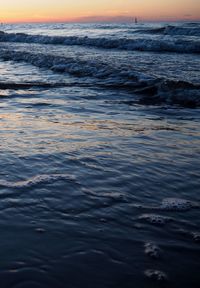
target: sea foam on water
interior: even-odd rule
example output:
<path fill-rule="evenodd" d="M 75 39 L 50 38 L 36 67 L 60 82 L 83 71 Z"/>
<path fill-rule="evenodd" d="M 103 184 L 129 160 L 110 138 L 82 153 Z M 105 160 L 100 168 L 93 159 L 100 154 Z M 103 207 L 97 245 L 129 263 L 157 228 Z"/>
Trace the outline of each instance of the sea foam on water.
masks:
<path fill-rule="evenodd" d="M 158 270 L 148 269 L 150 270 L 146 270 L 144 273 L 146 277 L 155 281 L 161 282 L 165 282 L 168 279 L 166 273 L 163 272 Z"/>
<path fill-rule="evenodd" d="M 176 211 L 186 211 L 191 209 L 197 206 L 195 204 L 191 201 L 183 199 L 175 198 L 166 198 L 164 199 L 163 200 L 161 206 L 160 205 L 161 210 Z"/>

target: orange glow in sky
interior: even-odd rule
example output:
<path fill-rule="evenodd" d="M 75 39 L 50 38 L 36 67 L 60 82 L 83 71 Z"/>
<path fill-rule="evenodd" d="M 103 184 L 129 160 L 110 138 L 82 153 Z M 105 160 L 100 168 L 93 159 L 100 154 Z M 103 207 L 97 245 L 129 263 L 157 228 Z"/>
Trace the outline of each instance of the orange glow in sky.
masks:
<path fill-rule="evenodd" d="M 0 22 L 24 22 L 69 21 L 114 21 L 129 20 L 136 16 L 144 21 L 153 20 L 169 20 L 173 21 L 178 20 L 200 20 L 200 0 L 0 0 L 1 4 L 0 9 Z"/>

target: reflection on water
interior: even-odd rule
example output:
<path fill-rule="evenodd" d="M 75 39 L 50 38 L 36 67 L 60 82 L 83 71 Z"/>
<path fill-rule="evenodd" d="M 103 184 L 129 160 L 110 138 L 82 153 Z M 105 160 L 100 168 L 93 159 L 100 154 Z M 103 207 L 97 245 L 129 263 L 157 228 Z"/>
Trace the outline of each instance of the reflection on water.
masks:
<path fill-rule="evenodd" d="M 199 109 L 186 109 L 163 106 L 148 107 L 126 104 L 130 96 L 126 91 L 120 91 L 75 87 L 61 87 L 52 89 L 32 88 L 19 91 L 1 90 L 0 95 L 7 96 L 0 98 L 0 153 L 0 192 L 1 266 L 0 277 L 2 287 L 134 287 L 142 288 L 149 287 L 186 287 L 199 288 L 199 224 L 199 164 L 200 148 Z M 24 82 L 31 73 L 34 80 L 48 80 L 48 72 L 41 78 L 40 71 L 35 68 L 19 65 L 15 78 L 16 82 Z M 7 63 L 1 70 L 1 81 L 12 78 L 13 68 Z M 24 69 L 30 70 L 27 75 L 22 76 Z"/>

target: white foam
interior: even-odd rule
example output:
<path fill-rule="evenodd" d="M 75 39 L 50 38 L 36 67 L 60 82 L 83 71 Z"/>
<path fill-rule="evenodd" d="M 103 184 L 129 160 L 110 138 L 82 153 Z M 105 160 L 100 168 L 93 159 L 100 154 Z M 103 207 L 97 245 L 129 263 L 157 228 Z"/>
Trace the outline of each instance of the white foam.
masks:
<path fill-rule="evenodd" d="M 75 179 L 71 176 L 67 174 L 53 174 L 47 175 L 43 174 L 45 175 L 38 175 L 27 180 L 14 182 L 10 182 L 5 180 L 0 180 L 0 186 L 2 186 L 8 188 L 25 188 L 33 186 L 44 183 L 51 183 L 60 180 L 67 180 L 71 181 Z"/>
<path fill-rule="evenodd" d="M 165 27 L 164 34 L 173 35 L 179 35 L 196 36 L 200 36 L 200 28 L 198 27 L 179 27 L 168 25 L 170 26 Z"/>
<path fill-rule="evenodd" d="M 197 243 L 200 243 L 200 232 L 195 231 L 191 232 L 191 231 L 181 228 L 180 228 L 176 230 L 178 231 L 177 232 L 184 236 L 186 236 L 188 238 L 192 238 L 193 241 Z"/>
<path fill-rule="evenodd" d="M 144 246 L 145 248 L 145 254 L 152 258 L 158 259 L 159 257 L 160 259 L 160 255 L 161 251 L 159 247 L 153 243 L 151 242 L 147 242 L 147 244 L 146 242 Z"/>
<path fill-rule="evenodd" d="M 30 35 L 22 33 L 8 33 L 0 32 L 0 42 L 14 42 L 47 44 L 72 45 L 77 45 L 90 46 L 99 48 L 114 49 L 132 50 L 149 51 L 153 51 L 157 52 L 161 51 L 183 53 L 200 53 L 200 41 L 194 39 L 189 41 L 185 40 L 175 39 L 168 39 L 163 38 L 159 40 L 157 39 L 145 39 L 137 38 L 139 39 L 119 38 L 114 39 L 112 38 L 107 38 L 103 37 L 99 38 L 90 38 L 86 36 L 85 37 L 71 36 L 63 37 L 65 36 L 57 36 L 35 35 Z"/>
<path fill-rule="evenodd" d="M 168 222 L 172 220 L 171 218 L 156 214 L 143 214 L 139 216 L 139 220 L 140 219 L 144 220 L 152 224 L 159 225 L 164 225 Z"/>
<path fill-rule="evenodd" d="M 192 232 L 191 234 L 194 241 L 200 243 L 200 232 Z"/>
<path fill-rule="evenodd" d="M 137 32 L 135 33 L 156 34 L 172 35 L 176 35 L 193 36 L 200 36 L 200 27 L 195 25 L 196 26 L 191 27 L 181 26 L 183 27 L 178 26 L 168 25 L 164 27 L 155 28 L 151 29 L 144 29 L 133 31 L 133 33 Z"/>
<path fill-rule="evenodd" d="M 167 198 L 163 199 L 160 209 L 161 208 L 162 210 L 175 211 L 185 211 L 190 210 L 190 209 L 195 207 L 196 206 L 195 203 L 192 202 L 188 200 L 176 198 Z"/>
<path fill-rule="evenodd" d="M 105 63 L 89 60 L 83 60 L 76 57 L 63 57 L 51 55 L 48 55 L 40 53 L 36 54 L 27 52 L 22 52 L 11 50 L 5 49 L 0 49 L 0 57 L 4 60 L 10 60 L 20 62 L 26 62 L 38 67 L 46 68 L 58 72 L 64 72 L 81 77 L 89 76 L 101 79 L 105 85 L 114 85 L 123 86 L 128 80 L 128 85 L 134 85 L 137 83 L 142 82 L 143 85 L 145 80 L 147 84 L 149 82 L 155 81 L 155 78 L 136 71 L 127 71 L 127 67 L 112 67 Z"/>
<path fill-rule="evenodd" d="M 167 276 L 166 273 L 162 272 L 163 271 L 148 269 L 150 270 L 146 270 L 145 273 L 144 273 L 147 278 L 160 282 L 166 281 L 167 280 Z"/>
<path fill-rule="evenodd" d="M 154 104 L 161 103 L 176 104 L 189 106 L 200 106 L 200 89 L 199 85 L 194 85 L 190 83 L 182 81 L 169 81 L 146 74 L 142 72 L 128 68 L 126 65 L 120 66 L 111 66 L 103 62 L 91 60 L 84 60 L 77 57 L 64 57 L 39 53 L 33 53 L 0 48 L 0 58 L 4 60 L 9 60 L 19 62 L 25 62 L 35 66 L 52 70 L 56 72 L 71 74 L 80 77 L 92 77 L 98 79 L 98 84 L 105 87 L 120 88 L 131 88 L 133 92 L 140 96 L 140 104 L 150 103 Z"/>

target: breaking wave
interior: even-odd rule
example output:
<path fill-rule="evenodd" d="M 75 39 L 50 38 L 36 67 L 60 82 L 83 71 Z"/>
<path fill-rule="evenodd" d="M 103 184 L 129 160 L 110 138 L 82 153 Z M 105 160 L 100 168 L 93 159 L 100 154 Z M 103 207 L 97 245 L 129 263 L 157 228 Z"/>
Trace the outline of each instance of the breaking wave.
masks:
<path fill-rule="evenodd" d="M 123 86 L 123 85 L 127 87 L 136 85 L 138 82 L 149 81 L 153 80 L 154 78 L 138 72 L 130 70 L 128 71 L 126 66 L 118 68 L 109 66 L 107 63 L 94 61 L 95 60 L 83 60 L 79 58 L 75 57 L 68 57 L 56 56 L 48 54 L 44 54 L 40 53 L 36 54 L 28 52 L 3 49 L 0 52 L 0 58 L 5 61 L 9 61 L 24 62 L 31 64 L 37 67 L 49 69 L 55 72 L 64 73 L 68 73 L 80 77 L 94 77 L 98 79 L 105 79 L 104 84 L 110 86 L 114 85 Z"/>
<path fill-rule="evenodd" d="M 131 69 L 127 69 L 126 65 L 118 67 L 112 66 L 106 63 L 92 60 L 85 60 L 72 57 L 64 57 L 45 54 L 40 53 L 36 54 L 28 52 L 23 52 L 11 50 L 6 50 L 2 49 L 0 52 L 0 58 L 7 61 L 25 62 L 41 68 L 49 69 L 58 73 L 67 73 L 77 77 L 87 77 L 87 81 L 83 83 L 54 83 L 50 84 L 46 83 L 27 83 L 23 84 L 11 83 L 0 83 L 0 89 L 11 89 L 42 88 L 49 88 L 75 85 L 86 87 L 92 85 L 89 79 L 95 80 L 95 86 L 116 89 L 126 89 L 128 92 L 138 96 L 140 104 L 151 105 L 165 103 L 170 105 L 175 104 L 188 107 L 193 107 L 200 106 L 200 85 L 182 81 L 169 80 L 162 78 L 156 78 L 150 75 Z"/>
<path fill-rule="evenodd" d="M 155 34 L 169 35 L 173 36 L 177 35 L 190 36 L 200 36 L 200 25 L 195 25 L 195 23 L 192 25 L 187 25 L 183 27 L 168 25 L 164 27 L 143 29 L 139 30 L 141 29 L 135 31 L 136 33 Z"/>
<path fill-rule="evenodd" d="M 78 45 L 94 47 L 98 48 L 111 49 L 129 50 L 131 51 L 135 50 L 140 51 L 163 52 L 190 53 L 200 53 L 200 42 L 199 40 L 167 39 L 138 39 L 122 38 L 114 39 L 102 37 L 98 38 L 91 38 L 87 36 L 83 37 L 73 36 L 60 36 L 32 35 L 21 33 L 7 33 L 0 31 L 0 42 L 8 42 L 31 43 L 45 44 L 64 45 Z"/>

